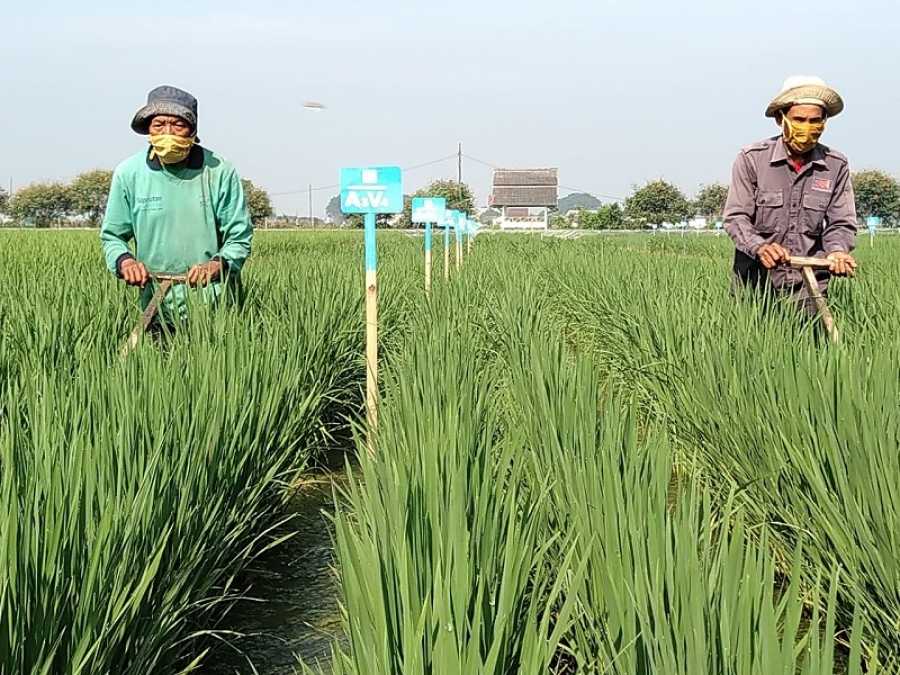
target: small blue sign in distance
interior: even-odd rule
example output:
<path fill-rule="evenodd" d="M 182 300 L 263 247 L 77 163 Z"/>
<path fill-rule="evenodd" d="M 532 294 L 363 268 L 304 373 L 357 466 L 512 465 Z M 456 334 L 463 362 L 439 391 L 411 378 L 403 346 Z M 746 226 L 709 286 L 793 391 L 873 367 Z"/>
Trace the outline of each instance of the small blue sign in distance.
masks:
<path fill-rule="evenodd" d="M 866 219 L 868 229 L 874 232 L 876 229 L 882 225 L 882 221 L 881 217 L 877 216 L 868 216 Z"/>
<path fill-rule="evenodd" d="M 445 216 L 446 208 L 446 199 L 433 197 L 417 197 L 412 199 L 412 205 L 411 209 L 412 213 L 411 221 L 414 223 L 431 223 L 438 224 L 442 223 Z"/>
<path fill-rule="evenodd" d="M 346 214 L 390 214 L 403 212 L 402 170 L 398 167 L 368 167 L 364 168 L 341 168 L 341 211 Z"/>
<path fill-rule="evenodd" d="M 461 240 L 466 227 L 467 219 L 466 213 L 460 211 L 456 211 L 456 218 L 455 229 L 456 235 L 458 240 Z"/>

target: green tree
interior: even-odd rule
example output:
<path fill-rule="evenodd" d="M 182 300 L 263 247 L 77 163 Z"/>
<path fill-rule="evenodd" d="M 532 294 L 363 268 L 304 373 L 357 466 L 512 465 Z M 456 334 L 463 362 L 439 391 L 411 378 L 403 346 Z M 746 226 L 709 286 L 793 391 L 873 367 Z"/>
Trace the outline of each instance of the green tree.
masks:
<path fill-rule="evenodd" d="M 597 215 L 599 223 L 599 229 L 610 230 L 623 229 L 625 226 L 625 221 L 623 209 L 618 203 L 612 203 L 601 206 L 597 211 Z"/>
<path fill-rule="evenodd" d="M 489 208 L 483 212 L 477 219 L 480 223 L 484 225 L 489 227 L 494 225 L 495 221 L 501 216 L 501 212 L 498 209 Z"/>
<path fill-rule="evenodd" d="M 614 203 L 612 204 L 604 204 L 595 209 L 577 209 L 577 212 L 572 219 L 572 225 L 583 230 L 620 230 L 625 227 L 625 215 L 622 210 L 622 207 Z"/>
<path fill-rule="evenodd" d="M 0 214 L 6 213 L 8 208 L 9 196 L 7 192 L 2 188 L 0 188 Z"/>
<path fill-rule="evenodd" d="M 444 197 L 447 201 L 447 210 L 453 209 L 463 211 L 471 216 L 475 214 L 474 197 L 471 189 L 467 184 L 449 180 L 436 180 L 425 188 L 418 190 L 412 195 L 406 197 L 404 201 L 404 210 L 402 216 L 397 223 L 397 227 L 404 228 L 414 227 L 411 221 L 411 201 L 413 197 Z"/>
<path fill-rule="evenodd" d="M 111 184 L 113 172 L 106 170 L 95 170 L 79 174 L 68 187 L 72 212 L 84 216 L 92 226 L 98 227 L 104 216 Z"/>
<path fill-rule="evenodd" d="M 685 219 L 689 216 L 690 206 L 682 192 L 672 184 L 660 179 L 649 182 L 642 187 L 636 188 L 632 195 L 626 200 L 625 211 L 626 216 L 642 226 L 652 223 L 677 222 Z"/>
<path fill-rule="evenodd" d="M 346 217 L 341 210 L 341 204 L 340 195 L 336 195 L 331 198 L 326 207 L 325 213 L 328 219 L 335 225 L 340 226 L 345 223 Z"/>
<path fill-rule="evenodd" d="M 696 215 L 704 216 L 709 219 L 720 219 L 724 211 L 728 193 L 728 186 L 718 183 L 714 183 L 707 185 L 703 185 L 699 191 L 693 204 Z"/>
<path fill-rule="evenodd" d="M 251 219 L 254 224 L 265 218 L 272 216 L 274 213 L 269 195 L 264 189 L 258 187 L 250 179 L 241 179 L 245 200 L 247 204 Z"/>
<path fill-rule="evenodd" d="M 616 203 L 610 203 L 591 210 L 579 209 L 574 218 L 574 222 L 576 226 L 582 229 L 603 230 L 610 230 L 623 229 L 625 225 L 624 213 L 620 205 Z"/>
<path fill-rule="evenodd" d="M 879 216 L 889 221 L 897 222 L 900 218 L 900 183 L 887 172 L 876 170 L 868 170 L 852 174 L 852 183 L 854 188 L 856 208 L 858 216 L 864 218 L 868 216 Z"/>
<path fill-rule="evenodd" d="M 20 189 L 15 193 L 9 201 L 9 213 L 14 218 L 37 227 L 48 227 L 72 211 L 71 195 L 68 187 L 59 182 L 52 183 L 36 183 Z"/>

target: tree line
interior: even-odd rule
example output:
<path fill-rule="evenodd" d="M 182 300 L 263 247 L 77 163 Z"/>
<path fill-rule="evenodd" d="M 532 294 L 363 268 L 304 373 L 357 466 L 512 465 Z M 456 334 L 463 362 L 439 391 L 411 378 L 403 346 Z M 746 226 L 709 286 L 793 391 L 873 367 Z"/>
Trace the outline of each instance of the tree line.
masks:
<path fill-rule="evenodd" d="M 37 182 L 21 188 L 10 195 L 0 187 L 0 211 L 17 223 L 42 228 L 71 224 L 81 224 L 92 227 L 99 227 L 104 215 L 111 184 L 113 172 L 108 170 L 93 170 L 82 173 L 69 182 Z M 242 182 L 251 217 L 256 222 L 273 214 L 270 197 L 266 191 L 256 186 L 249 180 L 243 178 Z"/>
<path fill-rule="evenodd" d="M 553 214 L 551 225 L 555 227 L 576 227 L 584 229 L 640 229 L 664 223 L 680 223 L 698 215 L 711 222 L 721 220 L 728 191 L 727 186 L 717 183 L 702 186 L 693 200 L 688 199 L 678 187 L 660 178 L 635 189 L 622 205 L 615 203 L 602 204 L 591 195 L 577 195 L 591 207 Z M 54 182 L 33 183 L 9 195 L 0 187 L 0 212 L 18 223 L 39 227 L 78 223 L 96 227 L 102 222 L 113 173 L 107 170 L 93 170 L 81 174 L 68 183 Z M 858 217 L 879 216 L 885 226 L 900 226 L 900 182 L 888 173 L 878 170 L 855 172 L 852 177 Z M 445 197 L 449 209 L 456 209 L 472 215 L 476 212 L 473 192 L 467 184 L 449 180 L 438 180 L 406 197 L 403 213 L 398 216 L 379 216 L 379 227 L 411 228 L 411 199 L 418 196 Z M 274 215 L 269 193 L 244 178 L 242 182 L 252 220 L 257 223 Z M 333 196 L 326 209 L 327 218 L 335 225 L 346 227 L 362 227 L 362 217 L 341 214 L 339 196 Z M 489 226 L 489 219 L 481 221 Z"/>
<path fill-rule="evenodd" d="M 576 227 L 584 229 L 640 229 L 655 225 L 684 222 L 694 217 L 704 217 L 710 222 L 722 220 L 729 187 L 719 183 L 702 186 L 694 199 L 690 201 L 677 186 L 660 179 L 635 188 L 623 205 L 617 203 L 603 204 L 594 208 L 580 208 L 568 213 L 559 213 L 553 219 L 552 224 L 557 227 Z M 857 213 L 861 221 L 870 216 L 879 216 L 885 226 L 900 226 L 900 182 L 888 173 L 878 170 L 867 170 L 854 173 L 852 177 Z"/>

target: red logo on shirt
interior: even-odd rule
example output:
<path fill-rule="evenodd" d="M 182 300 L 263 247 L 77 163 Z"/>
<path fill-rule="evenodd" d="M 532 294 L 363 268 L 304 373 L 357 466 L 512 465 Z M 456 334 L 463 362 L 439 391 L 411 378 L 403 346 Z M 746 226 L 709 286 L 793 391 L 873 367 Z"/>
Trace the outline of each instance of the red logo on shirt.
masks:
<path fill-rule="evenodd" d="M 812 189 L 817 191 L 828 192 L 832 191 L 831 187 L 832 183 L 831 179 L 815 178 L 813 182 Z"/>

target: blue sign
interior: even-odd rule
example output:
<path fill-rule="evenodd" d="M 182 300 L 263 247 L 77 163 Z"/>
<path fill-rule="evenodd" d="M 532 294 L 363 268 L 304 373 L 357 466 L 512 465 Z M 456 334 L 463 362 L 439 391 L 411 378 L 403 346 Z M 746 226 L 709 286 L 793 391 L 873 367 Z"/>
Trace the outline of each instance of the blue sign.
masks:
<path fill-rule="evenodd" d="M 882 225 L 882 221 L 881 217 L 875 216 L 870 216 L 866 218 L 867 227 L 870 231 L 874 233 L 876 229 Z"/>
<path fill-rule="evenodd" d="M 341 168 L 341 211 L 346 214 L 386 214 L 403 212 L 402 170 L 398 167 L 369 167 L 365 168 Z"/>
<path fill-rule="evenodd" d="M 446 198 L 420 197 L 412 198 L 412 216 L 411 221 L 414 223 L 431 223 L 440 224 L 444 221 L 446 209 Z"/>
<path fill-rule="evenodd" d="M 467 221 L 467 217 L 465 213 L 460 211 L 455 211 L 456 219 L 454 226 L 457 240 L 462 240 L 463 233 L 465 230 Z"/>

